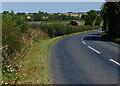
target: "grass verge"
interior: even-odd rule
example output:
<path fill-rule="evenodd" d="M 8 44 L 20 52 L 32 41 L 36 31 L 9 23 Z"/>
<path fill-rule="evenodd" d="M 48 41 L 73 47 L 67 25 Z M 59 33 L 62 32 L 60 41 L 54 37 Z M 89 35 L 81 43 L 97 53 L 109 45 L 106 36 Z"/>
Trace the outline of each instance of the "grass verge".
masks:
<path fill-rule="evenodd" d="M 50 49 L 54 42 L 64 37 L 70 36 L 72 35 L 88 32 L 93 31 L 95 30 L 89 30 L 91 31 L 86 31 L 77 33 L 69 34 L 70 35 L 65 35 L 49 39 L 44 40 L 40 40 L 30 47 L 30 48 L 26 56 L 25 57 L 24 61 L 21 61 L 21 66 L 19 70 L 19 79 L 17 83 L 18 84 L 52 84 L 52 80 L 49 67 L 49 55 Z"/>

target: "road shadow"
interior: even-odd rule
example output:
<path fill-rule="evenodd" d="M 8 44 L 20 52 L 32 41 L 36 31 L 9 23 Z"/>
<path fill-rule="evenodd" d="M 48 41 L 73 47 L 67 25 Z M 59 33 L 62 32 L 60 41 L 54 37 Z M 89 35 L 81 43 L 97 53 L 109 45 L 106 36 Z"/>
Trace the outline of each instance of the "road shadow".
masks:
<path fill-rule="evenodd" d="M 101 41 L 110 42 L 111 40 L 107 37 L 101 35 L 101 33 L 97 33 L 99 34 L 91 34 L 87 36 L 84 37 L 84 40 L 93 41 Z"/>

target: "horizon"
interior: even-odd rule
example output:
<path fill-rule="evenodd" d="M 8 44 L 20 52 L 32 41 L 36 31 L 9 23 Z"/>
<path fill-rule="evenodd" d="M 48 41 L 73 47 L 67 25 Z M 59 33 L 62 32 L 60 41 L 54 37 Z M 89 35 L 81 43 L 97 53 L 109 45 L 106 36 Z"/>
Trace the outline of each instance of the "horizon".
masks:
<path fill-rule="evenodd" d="M 41 11 L 41 12 L 54 13 L 65 13 L 72 12 L 74 13 L 87 12 L 90 10 L 94 10 L 99 11 L 104 2 L 2 2 L 2 12 L 5 11 L 9 11 L 9 13 L 12 9 L 15 13 L 21 12 L 20 13 L 26 12 L 24 13 L 33 13 Z"/>

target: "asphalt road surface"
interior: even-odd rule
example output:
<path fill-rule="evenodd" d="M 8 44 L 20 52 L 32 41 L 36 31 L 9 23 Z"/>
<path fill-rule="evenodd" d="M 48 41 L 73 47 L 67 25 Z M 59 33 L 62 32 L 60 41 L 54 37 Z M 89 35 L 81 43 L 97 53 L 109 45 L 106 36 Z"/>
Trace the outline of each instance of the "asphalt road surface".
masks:
<path fill-rule="evenodd" d="M 104 38 L 100 35 L 102 31 L 100 30 L 96 30 L 98 31 L 94 31 L 76 35 L 71 36 L 63 38 L 57 41 L 53 46 L 51 50 L 51 59 L 50 63 L 52 72 L 53 79 L 53 84 L 118 84 L 119 82 L 119 65 L 120 67 L 119 61 L 120 63 L 118 56 L 118 47 L 119 45 L 108 40 Z"/>

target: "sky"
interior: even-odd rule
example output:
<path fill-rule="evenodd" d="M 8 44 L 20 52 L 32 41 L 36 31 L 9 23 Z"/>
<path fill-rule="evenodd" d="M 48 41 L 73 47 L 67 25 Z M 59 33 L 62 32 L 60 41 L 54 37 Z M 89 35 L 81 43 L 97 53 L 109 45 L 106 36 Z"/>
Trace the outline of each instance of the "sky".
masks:
<path fill-rule="evenodd" d="M 56 13 L 61 12 L 59 13 L 74 12 L 86 12 L 90 10 L 100 10 L 101 7 L 104 2 L 2 2 L 2 10 L 4 11 L 8 11 L 12 10 L 16 13 L 17 12 L 22 12 L 31 13 L 41 11 L 51 13 Z"/>
<path fill-rule="evenodd" d="M 5 2 L 104 2 L 106 0 L 0 0 L 0 1 Z M 108 0 L 111 1 L 116 1 L 114 0 Z"/>

